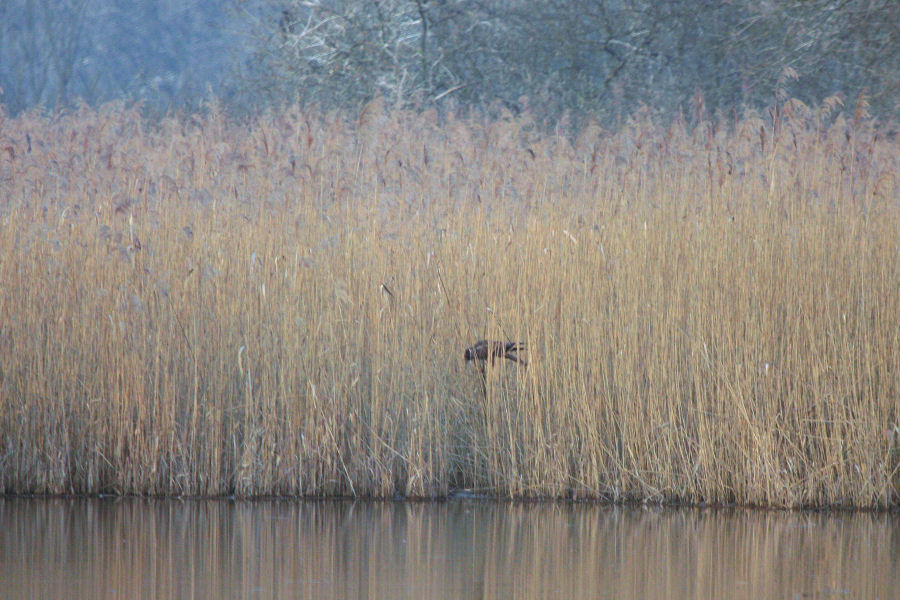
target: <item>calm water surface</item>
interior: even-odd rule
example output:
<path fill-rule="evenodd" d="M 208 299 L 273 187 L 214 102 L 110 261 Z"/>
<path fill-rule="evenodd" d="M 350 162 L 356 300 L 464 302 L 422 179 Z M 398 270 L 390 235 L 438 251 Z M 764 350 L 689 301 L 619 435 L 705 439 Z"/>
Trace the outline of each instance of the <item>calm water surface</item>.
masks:
<path fill-rule="evenodd" d="M 734 510 L 639 509 L 577 504 L 525 504 L 462 500 L 433 503 L 254 501 L 214 501 L 71 499 L 0 499 L 0 597 L 9 599 L 172 598 L 408 598 L 413 599 L 517 598 L 722 599 L 831 598 L 900 599 L 900 516 L 896 513 L 822 513 Z"/>

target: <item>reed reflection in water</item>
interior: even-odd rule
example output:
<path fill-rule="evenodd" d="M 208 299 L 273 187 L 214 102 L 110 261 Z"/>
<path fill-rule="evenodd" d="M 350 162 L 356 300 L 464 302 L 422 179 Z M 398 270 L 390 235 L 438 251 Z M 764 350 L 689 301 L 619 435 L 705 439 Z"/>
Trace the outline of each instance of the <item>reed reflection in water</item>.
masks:
<path fill-rule="evenodd" d="M 560 598 L 893 598 L 900 587 L 900 515 L 888 513 L 819 513 L 734 510 L 639 509 L 568 503 L 536 504 L 453 501 L 430 503 L 271 500 L 253 502 L 152 500 L 0 499 L 0 575 L 4 598 Z"/>

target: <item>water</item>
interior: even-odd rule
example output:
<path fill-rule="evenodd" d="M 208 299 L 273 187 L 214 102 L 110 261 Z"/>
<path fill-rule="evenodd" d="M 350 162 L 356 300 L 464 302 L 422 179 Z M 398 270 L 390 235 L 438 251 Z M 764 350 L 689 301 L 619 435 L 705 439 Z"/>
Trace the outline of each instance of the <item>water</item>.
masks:
<path fill-rule="evenodd" d="M 900 513 L 834 513 L 605 507 L 587 504 L 537 504 L 458 500 L 437 503 L 257 501 L 253 502 L 110 499 L 0 499 L 0 597 L 7 599 L 174 598 L 408 598 L 412 599 L 517 598 L 719 599 L 834 598 L 896 599 L 900 595 Z"/>

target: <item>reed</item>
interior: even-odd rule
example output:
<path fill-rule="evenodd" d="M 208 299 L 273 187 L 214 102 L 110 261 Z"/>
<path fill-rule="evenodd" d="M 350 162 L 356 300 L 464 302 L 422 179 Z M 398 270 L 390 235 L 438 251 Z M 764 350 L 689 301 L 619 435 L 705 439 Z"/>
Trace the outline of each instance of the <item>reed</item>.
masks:
<path fill-rule="evenodd" d="M 238 124 L 216 111 L 149 124 L 118 104 L 45 117 L 30 113 L 0 119 L 0 492 L 105 494 L 443 496 L 461 487 L 492 495 L 761 505 L 881 507 L 898 504 L 900 484 L 900 147 L 861 107 L 846 118 L 833 101 L 815 109 L 790 100 L 764 118 L 753 113 L 733 122 L 657 124 L 639 114 L 616 134 L 591 125 L 575 136 L 542 132 L 527 116 L 492 121 L 385 110 L 374 102 L 357 118 L 290 108 Z M 463 360 L 463 349 L 481 337 L 526 342 L 528 367 L 503 360 L 480 371 Z"/>

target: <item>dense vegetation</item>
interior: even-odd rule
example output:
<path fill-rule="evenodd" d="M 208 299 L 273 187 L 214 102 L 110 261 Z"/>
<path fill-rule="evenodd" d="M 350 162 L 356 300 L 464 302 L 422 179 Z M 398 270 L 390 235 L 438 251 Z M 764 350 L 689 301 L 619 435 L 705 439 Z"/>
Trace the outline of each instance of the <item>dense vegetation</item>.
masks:
<path fill-rule="evenodd" d="M 134 111 L 111 106 L 45 118 L 28 112 L 0 123 L 0 491 L 54 493 L 439 496 L 464 488 L 497 495 L 799 505 L 887 506 L 900 499 L 900 148 L 872 126 L 863 100 L 846 117 L 837 102 L 817 109 L 789 100 L 763 118 L 751 113 L 736 121 L 657 124 L 639 113 L 617 134 L 589 124 L 576 138 L 544 133 L 525 115 L 489 121 L 385 109 L 375 101 L 356 117 L 290 108 L 237 124 L 216 113 L 147 125 Z M 487 367 L 484 383 L 476 366 L 463 362 L 463 349 L 479 337 L 526 342 L 528 367 L 505 361 Z"/>

